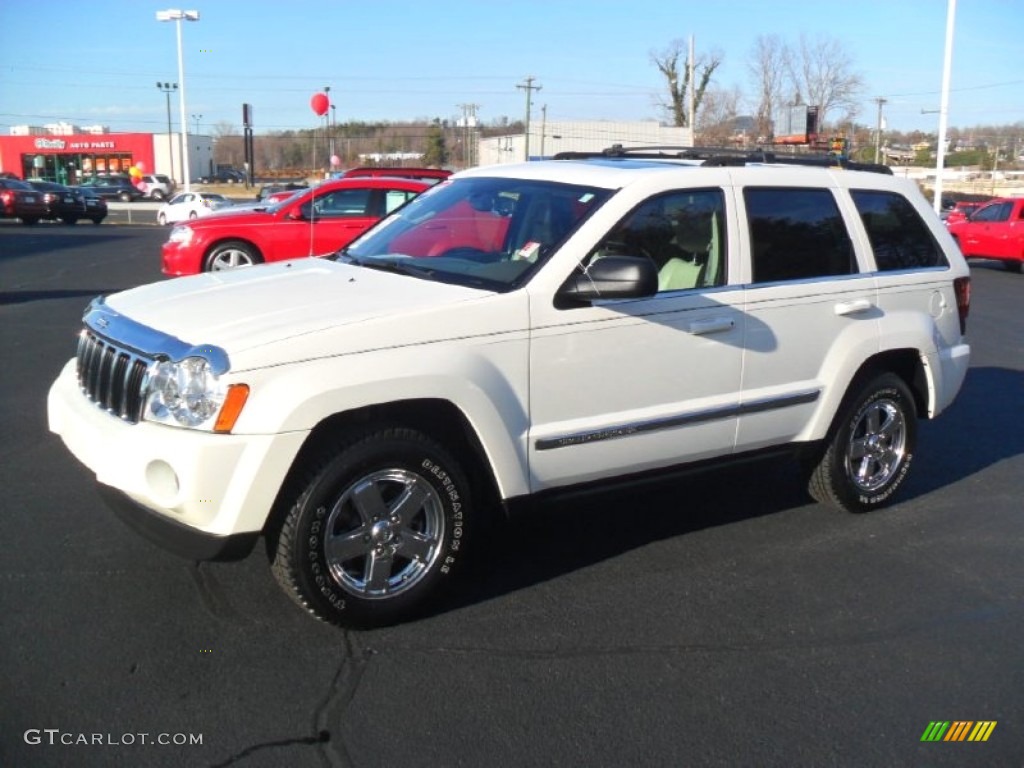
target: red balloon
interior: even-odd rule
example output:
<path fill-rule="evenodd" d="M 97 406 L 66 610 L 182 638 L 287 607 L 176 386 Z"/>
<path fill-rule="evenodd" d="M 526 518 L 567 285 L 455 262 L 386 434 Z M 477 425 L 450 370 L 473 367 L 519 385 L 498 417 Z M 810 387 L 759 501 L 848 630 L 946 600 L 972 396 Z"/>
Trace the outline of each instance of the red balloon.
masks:
<path fill-rule="evenodd" d="M 327 113 L 330 105 L 328 96 L 324 93 L 316 93 L 311 99 L 310 104 L 312 109 L 316 115 L 321 116 Z"/>

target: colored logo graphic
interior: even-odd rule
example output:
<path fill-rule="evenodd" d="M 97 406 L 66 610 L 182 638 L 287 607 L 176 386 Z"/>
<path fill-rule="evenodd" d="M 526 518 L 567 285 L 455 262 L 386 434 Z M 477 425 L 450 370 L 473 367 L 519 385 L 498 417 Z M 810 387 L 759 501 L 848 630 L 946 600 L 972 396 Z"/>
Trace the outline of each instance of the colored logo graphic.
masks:
<path fill-rule="evenodd" d="M 921 742 L 953 741 L 960 742 L 965 741 L 980 742 L 988 740 L 998 721 L 931 721 L 921 737 Z"/>

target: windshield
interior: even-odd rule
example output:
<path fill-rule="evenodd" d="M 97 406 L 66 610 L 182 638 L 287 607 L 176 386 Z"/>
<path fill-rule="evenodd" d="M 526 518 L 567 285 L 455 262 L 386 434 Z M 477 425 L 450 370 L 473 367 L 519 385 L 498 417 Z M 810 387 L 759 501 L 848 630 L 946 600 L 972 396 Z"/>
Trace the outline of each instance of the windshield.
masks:
<path fill-rule="evenodd" d="M 517 287 L 588 216 L 610 196 L 611 190 L 532 180 L 508 178 L 471 177 L 444 182 L 428 190 L 371 229 L 338 255 L 344 260 L 371 267 L 395 269 L 448 282 L 470 285 L 501 291 Z"/>

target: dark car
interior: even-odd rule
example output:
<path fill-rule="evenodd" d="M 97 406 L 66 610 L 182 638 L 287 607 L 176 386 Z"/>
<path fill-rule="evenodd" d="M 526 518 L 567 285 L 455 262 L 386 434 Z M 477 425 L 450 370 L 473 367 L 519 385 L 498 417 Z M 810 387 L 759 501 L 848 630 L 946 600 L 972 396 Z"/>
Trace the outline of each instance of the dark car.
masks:
<path fill-rule="evenodd" d="M 125 202 L 130 202 L 143 197 L 143 193 L 132 184 L 131 177 L 112 175 L 93 178 L 81 184 L 78 188 L 91 190 L 104 199 L 116 199 Z"/>
<path fill-rule="evenodd" d="M 256 196 L 256 200 L 262 202 L 266 200 L 272 195 L 277 195 L 281 193 L 292 193 L 299 190 L 308 189 L 308 184 L 297 182 L 288 182 L 284 183 L 278 183 L 266 184 L 262 186 Z"/>
<path fill-rule="evenodd" d="M 19 218 L 23 224 L 30 225 L 34 224 L 46 216 L 47 208 L 41 194 L 26 182 L 11 178 L 0 178 L 0 218 Z"/>
<path fill-rule="evenodd" d="M 77 220 L 85 215 L 85 203 L 81 192 L 57 183 L 40 180 L 28 180 L 27 183 L 41 194 L 47 210 L 44 218 L 50 220 L 59 220 L 67 224 L 75 224 Z"/>
<path fill-rule="evenodd" d="M 198 183 L 204 184 L 219 183 L 225 183 L 230 184 L 246 182 L 246 177 L 243 172 L 233 169 L 220 169 L 212 174 L 199 177 Z"/>
<path fill-rule="evenodd" d="M 79 188 L 79 192 L 82 194 L 84 205 L 84 212 L 82 217 L 89 219 L 98 226 L 108 214 L 108 207 L 106 201 L 91 189 Z"/>

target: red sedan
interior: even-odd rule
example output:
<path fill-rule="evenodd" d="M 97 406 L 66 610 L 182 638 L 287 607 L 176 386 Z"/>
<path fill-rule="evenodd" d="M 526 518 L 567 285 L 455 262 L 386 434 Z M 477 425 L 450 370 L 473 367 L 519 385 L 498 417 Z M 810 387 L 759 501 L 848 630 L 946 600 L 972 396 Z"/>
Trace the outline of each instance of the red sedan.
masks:
<path fill-rule="evenodd" d="M 271 207 L 234 213 L 229 210 L 175 226 L 162 249 L 162 271 L 169 275 L 186 275 L 295 258 L 330 254 L 345 246 L 373 224 L 428 188 L 430 184 L 418 180 L 390 178 L 352 178 L 329 181 Z"/>
<path fill-rule="evenodd" d="M 970 258 L 975 257 L 1001 260 L 1008 270 L 1020 272 L 1024 263 L 1024 197 L 1018 198 L 997 198 L 981 206 L 967 218 L 956 221 L 947 220 L 948 230 L 957 242 L 964 256 Z"/>

